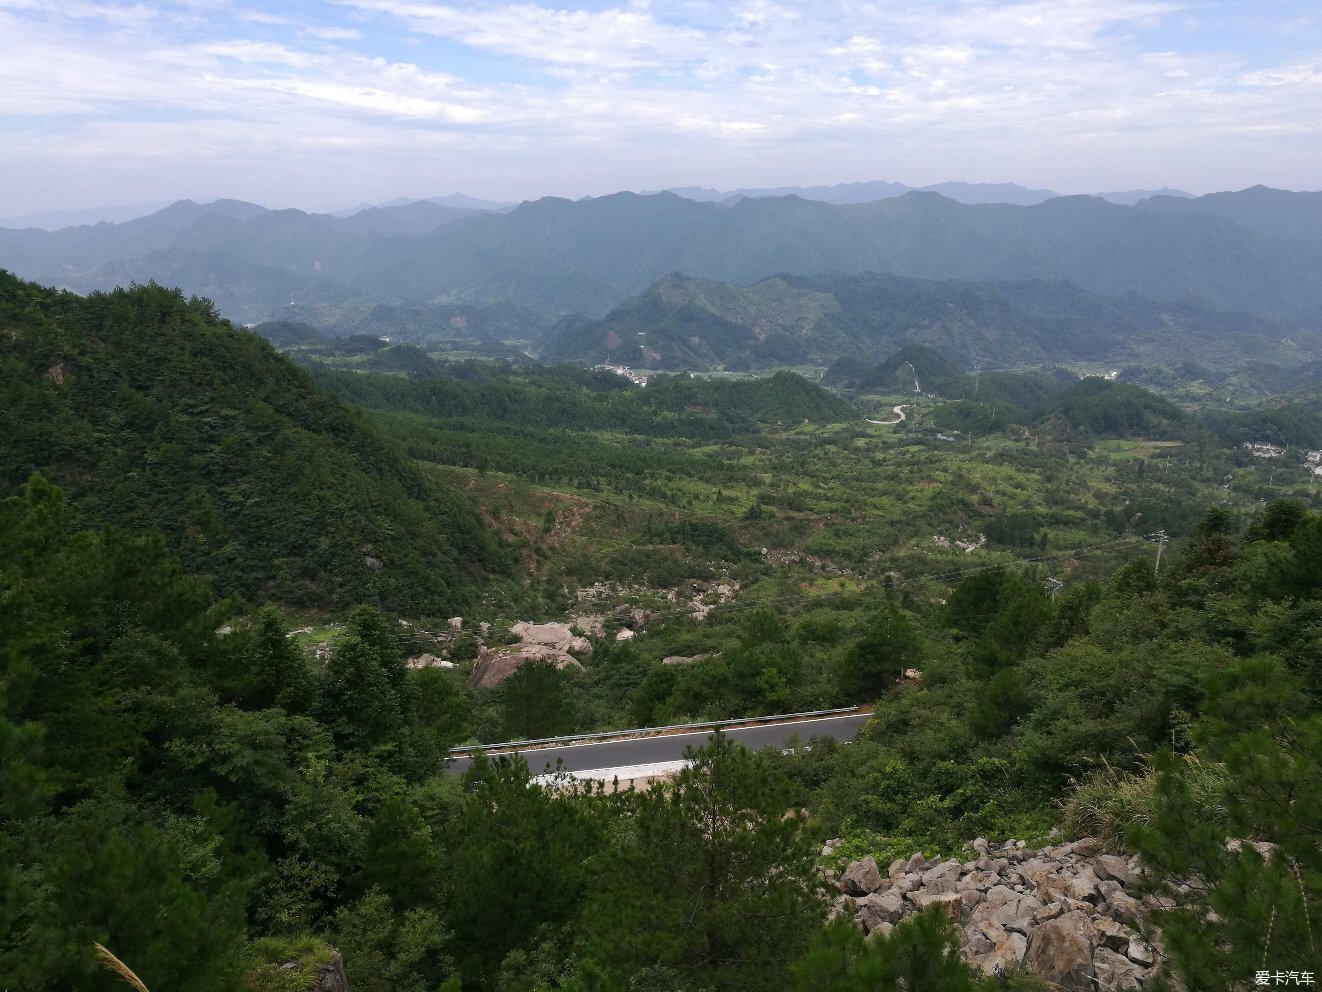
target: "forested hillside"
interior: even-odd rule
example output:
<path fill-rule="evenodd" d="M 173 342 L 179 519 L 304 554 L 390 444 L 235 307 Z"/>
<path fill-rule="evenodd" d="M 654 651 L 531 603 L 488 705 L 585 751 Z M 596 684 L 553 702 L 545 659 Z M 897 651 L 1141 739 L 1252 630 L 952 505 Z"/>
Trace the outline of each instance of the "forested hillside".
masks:
<path fill-rule="evenodd" d="M 974 872 L 976 837 L 1033 845 L 1096 836 L 1096 849 L 1142 857 L 1149 870 L 1112 901 L 1115 927 L 1088 937 L 1081 981 L 1099 981 L 1117 957 L 1150 988 L 1239 989 L 1264 959 L 1316 972 L 1322 748 L 1322 517 L 1317 510 L 1316 386 L 1232 409 L 1203 380 L 1183 381 L 1174 400 L 1132 383 L 1053 372 L 971 372 L 918 344 L 831 370 L 850 400 L 787 370 L 762 379 L 658 374 L 644 385 L 609 370 L 467 360 L 362 334 L 328 340 L 295 323 L 269 329 L 307 369 L 216 317 L 209 303 L 150 285 L 82 298 L 4 277 L 1 302 L 0 649 L 0 987 L 43 991 L 119 988 L 93 955 L 100 942 L 159 992 L 302 992 L 337 947 L 355 992 L 948 992 L 1043 991 L 1034 974 L 980 975 L 991 942 L 928 906 L 939 884 L 886 893 L 906 908 L 890 932 L 822 880 L 854 859 L 955 859 Z M 856 705 L 875 707 L 858 741 L 750 753 L 717 738 L 671 781 L 624 794 L 535 780 L 521 759 L 478 760 L 461 778 L 444 767 L 451 745 Z M 563 622 L 579 643 L 569 665 L 525 658 L 496 684 L 480 679 L 481 665 L 519 649 L 516 619 Z M 1043 918 L 1072 914 L 1067 892 L 1032 910 Z"/>
<path fill-rule="evenodd" d="M 881 358 L 909 343 L 934 348 L 970 367 L 978 364 L 995 367 L 1055 362 L 1178 363 L 1194 353 L 1203 364 L 1221 369 L 1248 359 L 1297 365 L 1322 351 L 1322 339 L 1314 332 L 1244 313 L 1225 313 L 1186 300 L 1162 303 L 1134 296 L 1100 296 L 1067 282 L 1047 281 L 979 283 L 923 280 L 876 274 L 811 276 L 781 275 L 746 287 L 670 275 L 600 319 L 567 318 L 549 332 L 539 348 L 546 359 L 610 363 L 640 368 L 676 370 L 755 369 L 787 364 L 830 364 L 843 356 Z"/>
<path fill-rule="evenodd" d="M 505 567 L 503 554 L 464 499 L 424 478 L 393 444 L 255 335 L 238 332 L 216 316 L 210 303 L 152 285 L 83 298 L 45 289 L 0 272 L 0 322 L 4 360 L 0 382 L 0 487 L 12 493 L 38 470 L 67 488 L 87 525 L 112 524 L 138 532 L 160 530 L 187 570 L 212 577 L 216 592 L 313 607 L 375 603 L 413 614 L 447 615 L 473 599 L 486 573 Z"/>
<path fill-rule="evenodd" d="M 1270 953 L 1298 972 L 1318 967 L 1310 907 L 1321 897 L 1318 677 L 1322 518 L 1294 502 L 1273 503 L 1238 534 L 1225 511 L 1209 511 L 1156 577 L 1145 557 L 1053 600 L 1028 573 L 980 569 L 955 582 L 944 603 L 879 587 L 798 609 L 746 613 L 729 664 L 782 663 L 799 647 L 828 644 L 840 657 L 843 689 L 878 700 L 874 721 L 860 744 L 751 754 L 718 739 L 671 783 L 614 795 L 532 782 L 522 760 L 480 762 L 461 780 L 437 774 L 443 747 L 461 733 L 472 703 L 443 670 L 407 670 L 395 623 L 373 610 L 355 610 L 326 667 L 317 669 L 269 608 L 222 632 L 205 585 L 181 575 L 159 540 L 81 529 L 59 491 L 38 477 L 0 506 L 0 575 L 9 608 L 0 615 L 6 682 L 0 713 L 5 762 L 0 851 L 8 870 L 0 896 L 0 980 L 22 989 L 114 989 L 118 978 L 98 969 L 92 944 L 109 946 L 154 988 L 275 992 L 309 980 L 330 941 L 342 952 L 355 990 L 772 990 L 1045 989 L 1031 974 L 979 979 L 958 960 L 959 932 L 937 906 L 864 943 L 853 920 L 825 924 L 830 894 L 814 885 L 816 847 L 833 836 L 835 858 L 964 854 L 970 836 L 1043 838 L 1052 824 L 1146 859 L 1145 890 L 1164 899 L 1150 919 L 1162 928 L 1168 974 L 1188 988 L 1233 990 Z M 622 686 L 623 653 L 594 673 Z M 638 692 L 657 699 L 651 677 Z"/>

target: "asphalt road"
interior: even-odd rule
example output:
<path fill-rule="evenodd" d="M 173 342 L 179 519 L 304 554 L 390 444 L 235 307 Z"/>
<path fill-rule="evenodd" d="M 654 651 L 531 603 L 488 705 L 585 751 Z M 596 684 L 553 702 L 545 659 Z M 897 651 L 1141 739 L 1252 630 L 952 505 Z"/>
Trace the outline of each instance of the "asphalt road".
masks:
<path fill-rule="evenodd" d="M 564 771 L 594 770 L 680 760 L 687 745 L 701 746 L 712 731 L 695 732 L 531 749 L 521 752 L 534 775 L 554 769 L 557 761 L 562 761 Z M 795 733 L 803 744 L 813 737 L 828 737 L 843 741 L 852 740 L 871 713 L 856 713 L 837 716 L 814 718 L 794 722 L 725 729 L 726 736 L 754 750 L 783 745 Z M 446 770 L 453 774 L 462 774 L 472 762 L 463 756 L 450 762 Z"/>

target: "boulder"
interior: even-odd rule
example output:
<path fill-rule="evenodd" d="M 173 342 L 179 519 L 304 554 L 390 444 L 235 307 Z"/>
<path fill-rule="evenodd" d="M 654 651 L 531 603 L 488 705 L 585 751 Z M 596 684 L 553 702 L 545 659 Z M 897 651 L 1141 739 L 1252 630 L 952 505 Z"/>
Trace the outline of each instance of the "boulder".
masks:
<path fill-rule="evenodd" d="M 852 895 L 861 896 L 876 892 L 882 887 L 882 879 L 877 864 L 870 855 L 861 860 L 853 862 L 849 865 L 841 876 L 840 881 L 844 891 Z"/>
<path fill-rule="evenodd" d="M 1103 879 L 1113 880 L 1123 886 L 1129 884 L 1131 878 L 1128 860 L 1122 857 L 1111 855 L 1101 855 L 1096 862 L 1095 872 Z"/>
<path fill-rule="evenodd" d="M 668 656 L 662 659 L 661 664 L 665 666 L 681 666 L 693 664 L 711 657 L 711 655 L 705 653 L 692 656 Z"/>
<path fill-rule="evenodd" d="M 455 667 L 454 663 L 450 661 L 428 653 L 413 657 L 408 658 L 406 663 L 408 668 L 413 670 L 430 667 L 448 668 L 451 669 Z"/>
<path fill-rule="evenodd" d="M 1153 947 L 1139 937 L 1135 936 L 1129 942 L 1125 952 L 1128 959 L 1142 966 L 1151 966 L 1155 964 L 1157 959 L 1157 954 Z"/>
<path fill-rule="evenodd" d="M 942 907 L 949 918 L 957 924 L 960 922 L 963 909 L 963 903 L 959 892 L 943 892 L 939 893 L 921 893 L 917 901 L 920 908 L 925 909 L 933 905 L 938 905 Z"/>
<path fill-rule="evenodd" d="M 491 687 L 499 684 L 514 674 L 520 667 L 531 662 L 550 662 L 558 669 L 573 669 L 582 670 L 582 665 L 573 657 L 548 646 L 535 644 L 527 644 L 518 646 L 479 650 L 479 655 L 469 682 L 471 686 Z"/>
<path fill-rule="evenodd" d="M 959 877 L 962 868 L 958 861 L 951 860 L 935 865 L 922 873 L 922 883 L 927 886 L 941 880 L 953 880 Z"/>
<path fill-rule="evenodd" d="M 884 939 L 889 937 L 894 930 L 894 925 L 887 922 L 882 922 L 873 930 L 869 931 L 866 939 L 870 941 L 876 939 Z"/>
<path fill-rule="evenodd" d="M 957 877 L 940 877 L 922 885 L 919 894 L 931 894 L 954 893 L 959 892 L 960 888 Z"/>
<path fill-rule="evenodd" d="M 1000 942 L 995 945 L 991 952 L 976 962 L 977 967 L 983 975 L 989 977 L 1004 974 L 1013 969 L 1018 968 L 1025 958 L 1027 950 L 1027 939 L 1019 933 L 1010 933 Z"/>
<path fill-rule="evenodd" d="M 522 643 L 548 646 L 563 653 L 584 656 L 591 655 L 591 644 L 587 639 L 573 634 L 568 624 L 560 623 L 533 624 L 525 622 L 516 622 L 510 629 L 511 634 L 519 638 Z"/>
<path fill-rule="evenodd" d="M 1024 962 L 1040 977 L 1063 992 L 1094 992 L 1093 941 L 1093 928 L 1087 914 L 1075 910 L 1040 925 L 1034 929 Z"/>
<path fill-rule="evenodd" d="M 1094 952 L 1093 964 L 1096 986 L 1099 992 L 1111 992 L 1116 989 L 1131 992 L 1142 989 L 1147 975 L 1146 971 L 1123 956 L 1103 946 Z"/>
<path fill-rule="evenodd" d="M 1099 881 L 1097 888 L 1102 894 L 1104 898 L 1108 900 L 1118 893 L 1123 893 L 1123 888 L 1119 882 L 1109 879 Z"/>
<path fill-rule="evenodd" d="M 871 934 L 883 924 L 892 925 L 899 922 L 905 911 L 905 905 L 902 896 L 892 890 L 866 896 L 856 901 L 857 912 L 866 932 Z"/>
<path fill-rule="evenodd" d="M 1093 920 L 1096 931 L 1098 944 L 1119 953 L 1125 953 L 1133 936 L 1132 932 L 1124 925 L 1107 918 L 1101 918 Z"/>
<path fill-rule="evenodd" d="M 332 961 L 320 966 L 317 971 L 315 978 L 315 983 L 311 987 L 314 992 L 350 992 L 350 986 L 345 972 L 341 955 L 338 951 L 334 951 Z"/>
<path fill-rule="evenodd" d="M 1082 902 L 1095 903 L 1101 901 L 1100 894 L 1092 881 L 1081 875 L 1065 881 L 1065 893 L 1069 898 Z"/>
<path fill-rule="evenodd" d="M 1133 922 L 1141 916 L 1143 907 L 1141 902 L 1120 891 L 1106 900 L 1106 908 L 1111 918 L 1119 922 Z"/>
<path fill-rule="evenodd" d="M 893 880 L 892 888 L 899 893 L 909 893 L 914 891 L 919 888 L 921 884 L 921 880 L 918 875 L 905 873 L 901 875 Z"/>
<path fill-rule="evenodd" d="M 1081 857 L 1090 858 L 1095 857 L 1101 853 L 1103 849 L 1102 842 L 1096 838 L 1083 838 L 1070 845 L 1070 852 Z"/>

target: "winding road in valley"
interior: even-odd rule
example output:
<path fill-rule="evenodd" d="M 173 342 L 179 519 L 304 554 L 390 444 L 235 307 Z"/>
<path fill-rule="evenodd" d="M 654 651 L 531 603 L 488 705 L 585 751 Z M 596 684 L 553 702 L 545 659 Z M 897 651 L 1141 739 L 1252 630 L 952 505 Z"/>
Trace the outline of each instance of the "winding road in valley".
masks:
<path fill-rule="evenodd" d="M 906 404 L 893 406 L 894 419 L 884 421 L 880 420 L 866 419 L 866 423 L 877 425 L 892 425 L 897 424 L 906 420 L 905 408 Z"/>

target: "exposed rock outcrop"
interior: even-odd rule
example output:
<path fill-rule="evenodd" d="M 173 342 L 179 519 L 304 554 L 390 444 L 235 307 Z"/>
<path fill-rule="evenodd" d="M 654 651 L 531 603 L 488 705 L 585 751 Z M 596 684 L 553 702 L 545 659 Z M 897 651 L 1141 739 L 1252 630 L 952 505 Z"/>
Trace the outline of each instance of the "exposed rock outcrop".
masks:
<path fill-rule="evenodd" d="M 931 905 L 940 905 L 962 929 L 962 957 L 986 976 L 1021 967 L 1036 973 L 1055 988 L 1072 992 L 1142 989 L 1161 962 L 1161 954 L 1144 940 L 1136 926 L 1145 905 L 1131 890 L 1142 873 L 1137 859 L 1102 853 L 1101 843 L 1091 838 L 1032 851 L 1021 840 L 995 844 L 980 838 L 971 843 L 975 860 L 929 860 L 919 853 L 891 864 L 884 876 L 871 857 L 849 864 L 835 881 L 841 895 L 833 912 L 851 912 L 864 933 L 887 932 L 905 916 Z M 828 841 L 824 855 L 835 846 Z"/>
<path fill-rule="evenodd" d="M 536 624 L 525 622 L 516 622 L 510 629 L 511 634 L 517 637 L 525 646 L 530 644 L 548 646 L 562 653 L 584 657 L 591 655 L 592 649 L 590 642 L 585 638 L 574 634 L 567 623 L 552 623 Z"/>
<path fill-rule="evenodd" d="M 453 662 L 430 653 L 425 653 L 420 655 L 411 657 L 407 659 L 407 666 L 411 669 L 417 669 L 430 667 L 449 668 L 451 669 L 455 667 Z"/>
<path fill-rule="evenodd" d="M 470 685 L 490 688 L 499 684 L 511 676 L 522 666 L 531 662 L 548 661 L 561 670 L 569 668 L 582 670 L 582 666 L 577 659 L 552 647 L 538 644 L 525 644 L 493 649 L 483 648 L 479 650 L 477 661 L 469 680 Z"/>
<path fill-rule="evenodd" d="M 350 992 L 350 988 L 340 953 L 335 951 L 331 962 L 319 967 L 316 976 L 316 983 L 313 987 L 314 992 Z"/>

